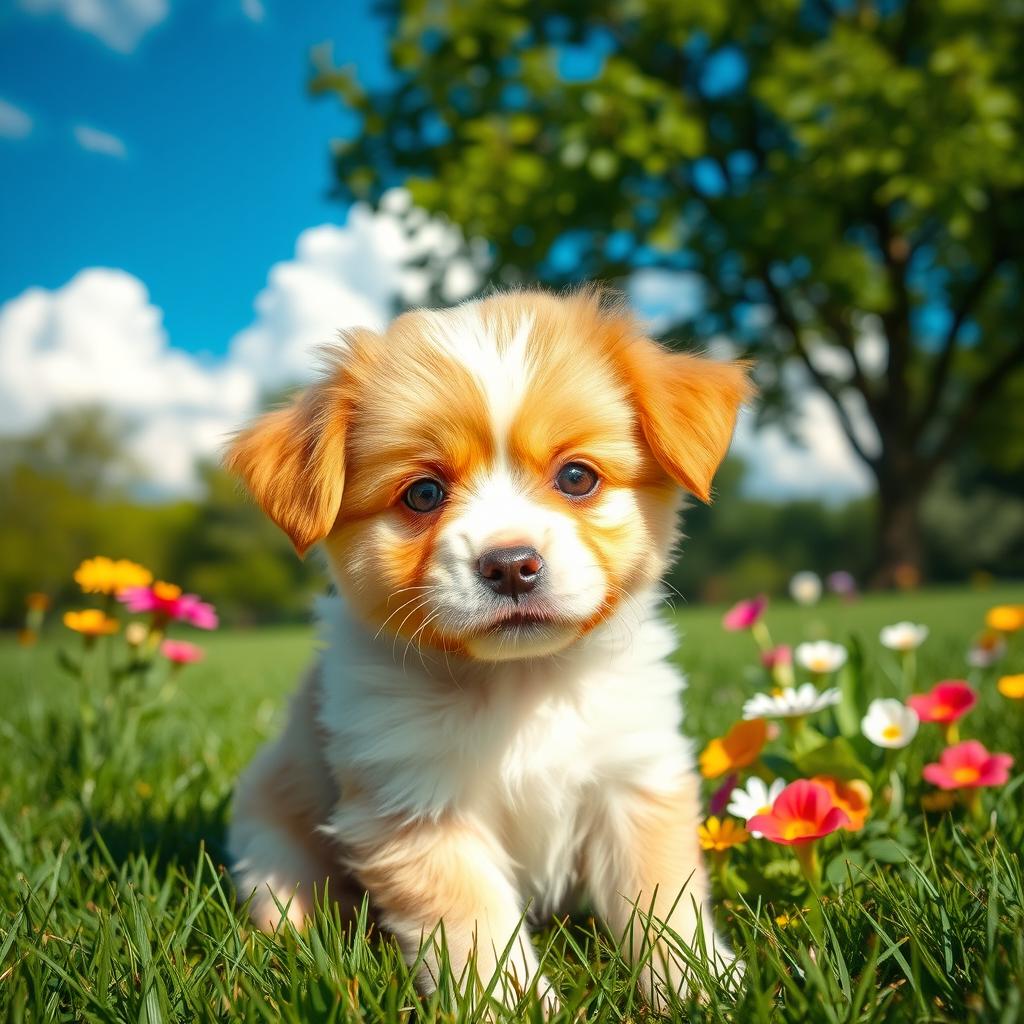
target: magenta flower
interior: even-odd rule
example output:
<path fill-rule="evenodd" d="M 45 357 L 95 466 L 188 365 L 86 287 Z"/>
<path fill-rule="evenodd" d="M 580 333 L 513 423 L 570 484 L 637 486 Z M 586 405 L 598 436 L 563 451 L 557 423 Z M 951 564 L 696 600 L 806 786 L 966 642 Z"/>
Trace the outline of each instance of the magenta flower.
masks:
<path fill-rule="evenodd" d="M 773 670 L 779 667 L 792 665 L 792 650 L 789 645 L 783 644 L 762 652 L 760 656 L 762 666 L 769 670 Z"/>
<path fill-rule="evenodd" d="M 728 775 L 722 785 L 717 788 L 710 798 L 709 807 L 709 814 L 719 816 L 724 812 L 729 802 L 731 795 L 737 784 L 738 780 L 738 775 L 734 772 Z"/>
<path fill-rule="evenodd" d="M 783 845 L 807 844 L 850 824 L 850 816 L 835 803 L 827 788 L 818 782 L 802 779 L 789 784 L 778 796 L 769 812 L 756 815 L 747 822 L 748 830 L 759 832 L 770 841 Z"/>
<path fill-rule="evenodd" d="M 129 611 L 137 613 L 152 613 L 158 622 L 182 621 L 201 629 L 211 630 L 217 628 L 218 620 L 214 607 L 193 594 L 183 594 L 179 586 L 157 581 L 152 586 L 127 588 L 118 594 L 118 600 L 125 604 Z"/>
<path fill-rule="evenodd" d="M 760 619 L 767 605 L 767 598 L 764 594 L 754 598 L 742 601 L 733 606 L 724 616 L 722 622 L 724 629 L 731 631 L 740 631 L 752 628 Z"/>
<path fill-rule="evenodd" d="M 167 639 L 160 645 L 160 651 L 169 661 L 178 666 L 196 663 L 202 660 L 205 656 L 202 648 L 196 645 L 186 641 Z"/>
<path fill-rule="evenodd" d="M 977 701 L 977 692 L 964 680 L 946 680 L 936 684 L 929 693 L 909 696 L 905 703 L 916 712 L 921 721 L 938 723 L 948 725 L 957 721 L 973 707 Z"/>
<path fill-rule="evenodd" d="M 969 740 L 944 749 L 938 762 L 925 765 L 921 773 L 926 780 L 945 790 L 1003 785 L 1007 782 L 1014 759 L 1011 755 L 1003 753 L 989 753 L 981 742 L 974 740 Z"/>

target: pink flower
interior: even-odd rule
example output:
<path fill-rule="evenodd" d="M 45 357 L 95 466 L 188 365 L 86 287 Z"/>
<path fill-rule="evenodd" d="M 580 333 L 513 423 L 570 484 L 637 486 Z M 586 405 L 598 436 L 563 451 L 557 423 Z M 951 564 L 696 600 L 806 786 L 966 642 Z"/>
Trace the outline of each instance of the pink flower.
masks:
<path fill-rule="evenodd" d="M 807 780 L 798 780 L 787 786 L 776 799 L 769 813 L 756 815 L 747 822 L 748 831 L 758 832 L 771 841 L 783 845 L 796 845 L 809 843 L 848 825 L 851 821 L 846 812 L 836 805 L 827 788 L 819 783 Z"/>
<path fill-rule="evenodd" d="M 217 628 L 218 620 L 214 607 L 193 594 L 183 594 L 179 586 L 157 581 L 152 586 L 127 588 L 117 595 L 119 600 L 126 605 L 129 611 L 139 613 L 152 612 L 155 618 L 164 622 L 173 621 L 182 621 L 201 629 L 211 630 Z"/>
<path fill-rule="evenodd" d="M 766 669 L 771 670 L 783 666 L 787 666 L 792 664 L 792 650 L 790 645 L 782 644 L 761 653 L 761 663 Z"/>
<path fill-rule="evenodd" d="M 736 786 L 738 781 L 738 776 L 735 772 L 728 775 L 722 785 L 712 794 L 709 804 L 709 814 L 716 816 L 720 816 L 725 810 L 729 802 L 732 792 Z"/>
<path fill-rule="evenodd" d="M 749 629 L 755 625 L 761 617 L 767 605 L 767 597 L 763 595 L 754 598 L 742 601 L 733 606 L 725 615 L 722 622 L 724 629 L 731 631 L 740 631 Z"/>
<path fill-rule="evenodd" d="M 163 641 L 160 647 L 161 653 L 170 661 L 176 665 L 183 665 L 195 663 L 202 660 L 205 656 L 202 648 L 196 645 L 186 641 L 168 639 Z"/>
<path fill-rule="evenodd" d="M 946 748 L 940 756 L 939 762 L 925 765 L 921 773 L 925 779 L 944 790 L 1004 785 L 1007 781 L 1009 770 L 1014 760 L 1011 755 L 1002 753 L 990 754 L 981 742 L 970 740 Z"/>
<path fill-rule="evenodd" d="M 905 703 L 915 711 L 921 721 L 948 724 L 955 722 L 968 712 L 977 702 L 977 693 L 965 680 L 946 680 L 936 684 L 929 693 L 910 696 Z"/>

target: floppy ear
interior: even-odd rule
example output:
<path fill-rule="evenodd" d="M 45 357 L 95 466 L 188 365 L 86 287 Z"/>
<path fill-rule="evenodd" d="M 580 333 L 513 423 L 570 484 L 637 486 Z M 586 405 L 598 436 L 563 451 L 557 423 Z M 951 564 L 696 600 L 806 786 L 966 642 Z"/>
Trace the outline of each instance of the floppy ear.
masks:
<path fill-rule="evenodd" d="M 628 346 L 625 354 L 628 361 L 643 434 L 661 466 L 676 482 L 704 502 L 709 502 L 713 476 L 728 450 L 739 408 L 753 393 L 754 389 L 748 377 L 748 364 L 741 362 L 719 362 L 702 356 L 671 352 L 649 340 Z"/>
<path fill-rule="evenodd" d="M 339 512 L 344 482 L 345 464 L 344 444 L 348 415 L 341 399 L 326 381 L 312 386 L 289 406 L 263 415 L 234 439 L 225 458 L 227 468 L 241 477 L 254 498 L 273 521 L 287 533 L 300 556 L 330 532 Z"/>

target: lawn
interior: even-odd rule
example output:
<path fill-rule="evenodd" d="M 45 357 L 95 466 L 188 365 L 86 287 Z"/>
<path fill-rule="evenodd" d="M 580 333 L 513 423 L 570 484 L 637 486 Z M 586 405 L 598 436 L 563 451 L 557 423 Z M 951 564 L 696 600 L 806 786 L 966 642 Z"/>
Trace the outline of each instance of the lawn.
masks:
<path fill-rule="evenodd" d="M 152 688 L 145 700 L 105 692 L 104 647 L 97 648 L 92 682 L 77 681 L 56 667 L 58 645 L 78 654 L 77 637 L 51 637 L 31 651 L 0 641 L 1 728 L 7 766 L 0 777 L 0 1016 L 7 1021 L 422 1021 L 470 1019 L 467 1009 L 417 998 L 393 945 L 373 932 L 347 931 L 326 911 L 308 932 L 268 938 L 246 929 L 224 870 L 223 833 L 233 779 L 257 746 L 280 726 L 284 698 L 309 655 L 312 632 L 303 627 L 210 635 L 207 660 Z M 1003 586 L 986 591 L 932 591 L 803 609 L 784 604 L 769 609 L 768 623 L 778 643 L 827 636 L 851 645 L 846 689 L 863 707 L 872 696 L 899 695 L 903 677 L 894 655 L 878 645 L 879 627 L 906 617 L 928 625 L 932 633 L 918 655 L 917 689 L 947 677 L 969 677 L 982 693 L 979 705 L 964 722 L 964 733 L 1018 759 L 1009 785 L 985 792 L 982 818 L 962 810 L 922 812 L 920 768 L 943 747 L 937 727 L 925 725 L 902 759 L 907 785 L 903 810 L 879 802 L 863 833 L 836 833 L 823 842 L 828 882 L 819 912 L 786 850 L 756 839 L 733 853 L 715 913 L 748 965 L 738 994 L 713 986 L 689 1010 L 695 1018 L 712 1021 L 1016 1021 L 1024 1019 L 1024 814 L 1021 810 L 1024 702 L 1010 702 L 995 692 L 995 670 L 968 670 L 963 656 L 991 604 L 1024 600 L 1024 588 Z M 684 606 L 675 613 L 683 638 L 678 658 L 690 676 L 687 726 L 700 745 L 737 719 L 742 702 L 763 684 L 750 636 L 721 630 L 722 609 Z M 546 927 L 536 940 L 564 1001 L 559 1020 L 640 1021 L 649 1016 L 635 996 L 631 972 L 598 927 L 583 917 Z M 852 745 L 876 781 L 885 779 L 880 752 L 859 738 Z M 1024 671 L 1020 634 L 1004 670 Z M 511 1019 L 535 1019 L 538 1008 L 524 1005 Z"/>

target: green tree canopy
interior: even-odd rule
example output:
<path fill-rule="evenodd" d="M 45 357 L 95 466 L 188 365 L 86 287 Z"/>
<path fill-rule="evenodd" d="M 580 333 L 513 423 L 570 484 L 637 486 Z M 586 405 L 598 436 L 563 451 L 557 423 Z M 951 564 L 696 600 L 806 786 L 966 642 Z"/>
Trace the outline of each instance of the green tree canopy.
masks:
<path fill-rule="evenodd" d="M 1002 437 L 991 432 L 991 410 L 1024 367 L 1024 8 L 1015 0 L 723 0 L 717 4 L 685 0 L 395 0 L 381 5 L 391 23 L 391 81 L 368 91 L 351 71 L 320 62 L 311 87 L 335 95 L 362 118 L 356 139 L 334 145 L 339 196 L 376 202 L 390 186 L 404 183 L 419 206 L 448 217 L 492 247 L 494 281 L 560 284 L 584 278 L 615 281 L 643 266 L 695 272 L 703 283 L 702 308 L 673 332 L 691 344 L 727 332 L 757 359 L 763 415 L 787 419 L 794 387 L 814 386 L 826 394 L 851 446 L 878 481 L 877 578 L 886 583 L 899 563 L 920 562 L 919 517 L 922 495 L 983 419 L 989 420 L 984 448 L 1008 459 Z M 1020 410 L 1004 403 L 1005 413 L 1023 427 Z"/>

